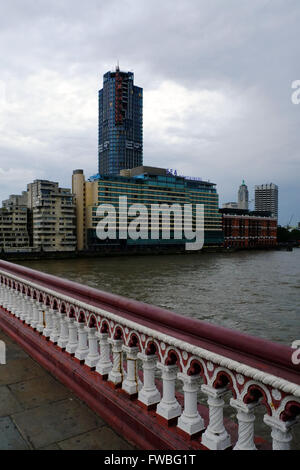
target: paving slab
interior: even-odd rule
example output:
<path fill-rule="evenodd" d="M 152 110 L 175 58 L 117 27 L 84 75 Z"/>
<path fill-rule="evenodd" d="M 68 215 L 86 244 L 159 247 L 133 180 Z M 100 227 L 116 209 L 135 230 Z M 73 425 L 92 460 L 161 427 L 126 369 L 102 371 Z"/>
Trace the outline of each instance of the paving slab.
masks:
<path fill-rule="evenodd" d="M 26 449 L 59 450 L 67 449 L 82 450 L 86 449 L 95 450 L 122 450 L 133 449 L 133 447 L 111 429 L 106 423 L 72 392 L 23 351 L 23 349 L 0 329 L 0 339 L 6 342 L 7 360 L 6 365 L 0 365 L 0 450 L 21 450 Z"/>
<path fill-rule="evenodd" d="M 42 376 L 44 376 L 48 373 L 32 359 L 30 357 L 24 358 L 11 359 L 7 355 L 7 362 L 5 365 L 1 365 L 0 374 L 0 385 L 8 385 L 20 382 L 32 378 Z"/>
<path fill-rule="evenodd" d="M 82 435 L 76 436 L 58 443 L 59 448 L 63 450 L 74 450 L 78 449 L 83 450 L 131 450 L 134 448 L 132 446 L 110 428 L 108 426 L 104 426 L 99 429 L 94 430 L 86 433 Z"/>
<path fill-rule="evenodd" d="M 61 448 L 57 445 L 59 444 L 54 443 L 52 444 L 50 444 L 50 445 L 43 448 L 38 449 L 40 450 L 44 450 L 49 451 L 54 450 L 58 451 L 56 450 L 61 450 Z M 78 450 L 77 448 L 76 450 Z"/>
<path fill-rule="evenodd" d="M 8 386 L 4 385 L 0 386 L 0 417 L 8 416 L 12 414 L 23 410 L 22 406 L 21 405 L 11 391 Z M 0 368 L 0 372 L 1 374 L 1 370 Z"/>
<path fill-rule="evenodd" d="M 21 358 L 27 358 L 30 356 L 12 340 L 5 334 L 0 330 L 0 340 L 4 341 L 6 345 L 6 358 L 7 360 L 11 360 Z"/>
<path fill-rule="evenodd" d="M 38 377 L 11 385 L 9 387 L 12 393 L 23 407 L 23 409 L 28 409 L 37 407 L 46 403 L 50 403 L 62 400 L 73 395 L 67 388 L 50 375 L 46 375 L 41 377 Z"/>
<path fill-rule="evenodd" d="M 4 417 L 0 419 L 0 450 L 26 450 L 30 449 L 30 447 L 23 438 L 13 422 L 10 417 Z"/>
<path fill-rule="evenodd" d="M 34 448 L 41 448 L 63 440 L 92 430 L 99 427 L 101 419 L 97 416 L 83 404 L 74 399 L 69 399 L 58 402 L 44 405 L 12 415 L 13 420 L 17 424 L 18 428 L 22 430 L 27 440 L 32 444 Z"/>
<path fill-rule="evenodd" d="M 10 337 L 5 334 L 7 333 L 4 333 L 4 331 L 0 329 L 0 339 L 6 341 L 4 340 L 8 340 L 9 339 L 10 341 Z"/>

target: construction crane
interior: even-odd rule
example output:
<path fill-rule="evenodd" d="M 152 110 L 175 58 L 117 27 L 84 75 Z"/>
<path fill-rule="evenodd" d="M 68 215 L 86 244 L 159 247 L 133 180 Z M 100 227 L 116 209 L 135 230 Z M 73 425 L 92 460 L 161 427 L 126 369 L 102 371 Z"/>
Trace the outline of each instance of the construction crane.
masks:
<path fill-rule="evenodd" d="M 287 225 L 287 226 L 288 231 L 291 227 L 290 225 L 293 219 L 294 215 L 294 213 L 290 218 L 290 219 Z"/>

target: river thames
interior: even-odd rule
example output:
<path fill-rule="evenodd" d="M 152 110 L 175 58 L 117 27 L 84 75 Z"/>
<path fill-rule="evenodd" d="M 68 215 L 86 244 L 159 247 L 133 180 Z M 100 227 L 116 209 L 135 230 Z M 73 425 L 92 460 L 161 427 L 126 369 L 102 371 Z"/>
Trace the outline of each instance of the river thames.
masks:
<path fill-rule="evenodd" d="M 181 314 L 240 331 L 290 345 L 295 340 L 300 338 L 300 249 L 295 249 L 291 252 L 285 251 L 243 251 L 232 253 L 214 253 L 179 255 L 135 256 L 62 260 L 32 261 L 21 262 L 26 266 L 73 280 L 83 284 L 169 309 Z"/>

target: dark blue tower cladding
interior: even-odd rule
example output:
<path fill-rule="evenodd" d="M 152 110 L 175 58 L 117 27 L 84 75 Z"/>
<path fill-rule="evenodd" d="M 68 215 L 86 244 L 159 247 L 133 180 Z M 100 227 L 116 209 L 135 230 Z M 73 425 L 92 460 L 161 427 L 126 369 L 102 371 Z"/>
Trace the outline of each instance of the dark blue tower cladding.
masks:
<path fill-rule="evenodd" d="M 99 170 L 100 175 L 119 175 L 121 169 L 129 169 L 143 164 L 143 89 L 134 85 L 134 74 L 131 72 L 121 72 L 117 66 L 116 72 L 107 72 L 103 78 L 103 89 L 99 91 L 99 111 L 98 144 Z"/>

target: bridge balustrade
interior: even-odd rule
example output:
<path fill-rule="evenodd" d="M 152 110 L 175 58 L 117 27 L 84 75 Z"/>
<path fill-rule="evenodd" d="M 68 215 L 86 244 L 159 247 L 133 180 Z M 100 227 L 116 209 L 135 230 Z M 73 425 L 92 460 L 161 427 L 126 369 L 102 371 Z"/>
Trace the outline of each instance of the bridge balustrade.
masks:
<path fill-rule="evenodd" d="M 104 292 L 63 279 L 0 260 L 0 327 L 17 331 L 15 337 L 22 336 L 25 345 L 25 332 L 30 330 L 32 343 L 35 337 L 43 338 L 42 347 L 58 357 L 65 357 L 91 372 L 90 379 L 105 386 L 115 393 L 115 401 L 127 399 L 132 421 L 135 407 L 140 419 L 141 411 L 154 428 L 158 426 L 172 429 L 172 436 L 179 435 L 179 440 L 174 439 L 172 446 L 177 447 L 186 441 L 192 448 L 256 450 L 255 422 L 258 418 L 257 409 L 263 407 L 265 411 L 263 422 L 269 427 L 271 445 L 274 450 L 289 450 L 293 438 L 291 428 L 297 424 L 300 411 L 300 393 L 299 366 L 292 361 L 293 350 L 289 347 L 182 316 L 163 309 Z M 225 398 L 236 418 L 237 430 L 235 438 L 224 414 Z M 203 402 L 205 398 L 207 412 L 203 414 Z M 95 399 L 101 400 L 101 392 Z"/>

